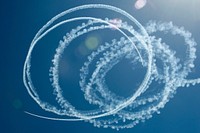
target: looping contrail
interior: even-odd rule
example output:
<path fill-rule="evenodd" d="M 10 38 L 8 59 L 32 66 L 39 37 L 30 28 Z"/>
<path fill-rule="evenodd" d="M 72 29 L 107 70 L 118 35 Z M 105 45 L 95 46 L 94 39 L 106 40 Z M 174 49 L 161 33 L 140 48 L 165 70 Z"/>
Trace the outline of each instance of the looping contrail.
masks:
<path fill-rule="evenodd" d="M 159 110 L 164 107 L 167 102 L 173 97 L 176 92 L 177 88 L 198 84 L 200 83 L 200 78 L 196 79 L 187 79 L 188 75 L 195 67 L 194 62 L 196 58 L 196 43 L 192 37 L 192 34 L 184 29 L 176 26 L 171 22 L 167 23 L 151 21 L 144 27 L 132 16 L 121 9 L 112 6 L 100 4 L 88 4 L 69 9 L 57 15 L 41 28 L 35 36 L 31 44 L 24 64 L 23 79 L 26 88 L 29 94 L 43 110 L 54 113 L 65 118 L 56 118 L 37 115 L 26 111 L 27 114 L 44 119 L 66 121 L 86 121 L 94 124 L 94 126 L 115 129 L 132 128 L 137 124 L 151 118 L 154 113 L 159 113 Z M 110 43 L 106 43 L 101 45 L 87 57 L 87 61 L 85 62 L 80 70 L 80 88 L 83 92 L 86 100 L 91 104 L 97 105 L 100 107 L 95 110 L 81 111 L 76 109 L 63 95 L 61 86 L 59 84 L 59 65 L 62 55 L 71 42 L 81 36 L 90 32 L 113 28 L 121 34 L 121 38 L 113 38 Z M 60 105 L 60 108 L 44 101 L 40 99 L 40 95 L 37 91 L 33 84 L 31 76 L 31 61 L 32 51 L 39 41 L 49 33 L 58 27 L 62 25 L 77 21 L 83 21 L 83 20 L 88 22 L 80 25 L 73 29 L 60 40 L 59 45 L 52 60 L 52 66 L 49 73 L 56 98 L 56 102 Z M 110 70 L 123 59 L 128 59 L 133 67 L 138 64 L 146 73 L 142 82 L 136 90 L 130 97 L 126 98 L 118 96 L 109 89 L 105 82 L 105 77 Z M 96 9 L 109 10 L 116 12 L 129 19 L 138 29 L 133 28 L 133 26 L 122 20 L 117 26 L 111 18 L 106 18 L 84 17 L 86 16 L 72 18 L 55 23 L 55 21 L 64 16 L 80 10 L 86 10 L 89 9 Z M 185 59 L 181 59 L 176 56 L 176 51 L 171 49 L 169 45 L 162 41 L 162 39 L 155 36 L 153 34 L 158 32 L 162 32 L 166 34 L 178 35 L 184 39 L 186 47 Z M 153 83 L 159 85 L 159 90 L 151 90 L 150 87 Z M 93 64 L 95 68 L 92 72 L 89 67 Z M 157 62 L 161 60 L 162 66 Z"/>

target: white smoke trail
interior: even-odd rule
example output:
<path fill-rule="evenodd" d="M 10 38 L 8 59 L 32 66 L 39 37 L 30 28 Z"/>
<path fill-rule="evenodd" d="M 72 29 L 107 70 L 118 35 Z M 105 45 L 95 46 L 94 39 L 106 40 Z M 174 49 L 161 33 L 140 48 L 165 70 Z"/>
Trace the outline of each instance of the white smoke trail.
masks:
<path fill-rule="evenodd" d="M 152 117 L 155 112 L 159 113 L 159 110 L 164 107 L 167 102 L 173 97 L 179 87 L 194 85 L 200 83 L 200 79 L 194 79 L 188 80 L 186 79 L 188 75 L 195 66 L 194 61 L 196 58 L 196 43 L 192 37 L 191 33 L 170 23 L 165 23 L 150 21 L 145 28 L 133 17 L 131 15 L 120 9 L 112 6 L 99 4 L 93 4 L 89 5 L 85 5 L 73 8 L 63 12 L 54 17 L 45 25 L 41 28 L 34 38 L 30 46 L 25 62 L 24 67 L 23 80 L 26 88 L 29 94 L 43 110 L 54 113 L 60 116 L 66 116 L 71 118 L 60 118 L 46 117 L 28 112 L 24 112 L 33 116 L 45 119 L 64 121 L 78 121 L 83 120 L 95 124 L 93 126 L 116 129 L 130 128 L 141 122 Z M 120 32 L 122 36 L 120 39 L 114 38 L 111 43 L 106 43 L 100 46 L 88 56 L 88 60 L 85 62 L 80 70 L 80 87 L 84 94 L 86 100 L 91 104 L 98 105 L 100 109 L 84 111 L 76 110 L 74 106 L 63 96 L 62 89 L 59 84 L 59 65 L 61 57 L 65 49 L 69 46 L 71 42 L 79 37 L 92 31 L 95 31 L 107 29 L 112 29 L 114 27 L 116 32 Z M 40 97 L 33 84 L 31 76 L 31 60 L 32 52 L 35 46 L 40 40 L 53 30 L 60 26 L 78 20 L 87 20 L 89 21 L 71 30 L 71 32 L 67 33 L 60 42 L 53 59 L 52 60 L 53 64 L 50 70 L 50 74 L 52 81 L 52 86 L 54 90 L 55 99 L 60 106 L 60 108 L 41 100 Z M 132 65 L 139 64 L 146 72 L 143 81 L 133 94 L 130 97 L 126 98 L 121 97 L 111 92 L 105 82 L 105 77 L 110 70 L 124 58 L 128 59 Z M 118 13 L 126 17 L 136 25 L 140 30 L 135 30 L 132 26 L 122 21 L 120 27 L 113 24 L 109 18 L 80 17 L 72 18 L 53 24 L 56 20 L 68 14 L 79 10 L 96 9 L 96 8 L 110 10 Z M 159 38 L 150 35 L 157 32 L 163 32 L 183 37 L 187 48 L 185 57 L 183 64 L 176 55 L 176 51 L 171 49 L 168 45 Z M 162 88 L 159 88 L 159 91 L 152 91 L 150 86 L 153 82 L 157 84 L 162 84 Z M 163 68 L 159 68 L 157 60 L 161 60 Z M 90 66 L 95 64 L 94 72 L 89 70 Z M 124 31 L 130 32 L 131 36 L 126 34 Z M 99 54 L 101 56 L 98 60 Z"/>

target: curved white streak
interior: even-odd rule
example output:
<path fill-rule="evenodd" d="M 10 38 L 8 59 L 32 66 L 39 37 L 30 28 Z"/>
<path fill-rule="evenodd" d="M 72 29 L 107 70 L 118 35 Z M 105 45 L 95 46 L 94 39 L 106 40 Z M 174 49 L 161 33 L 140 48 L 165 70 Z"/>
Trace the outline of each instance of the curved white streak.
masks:
<path fill-rule="evenodd" d="M 25 113 L 32 116 L 43 119 L 51 120 L 56 121 L 83 121 L 83 119 L 65 119 L 61 118 L 49 117 L 44 116 L 35 114 L 33 113 L 27 112 L 29 111 L 24 111 L 24 113 Z"/>

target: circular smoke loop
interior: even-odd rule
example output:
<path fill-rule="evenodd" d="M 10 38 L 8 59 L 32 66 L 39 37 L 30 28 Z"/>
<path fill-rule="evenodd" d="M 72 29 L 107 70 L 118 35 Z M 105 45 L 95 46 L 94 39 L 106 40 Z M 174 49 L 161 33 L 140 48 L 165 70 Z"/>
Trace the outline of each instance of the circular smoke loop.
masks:
<path fill-rule="evenodd" d="M 95 127 L 100 127 L 116 129 L 132 128 L 139 123 L 151 118 L 154 113 L 160 113 L 159 110 L 164 107 L 167 102 L 173 97 L 178 87 L 187 87 L 200 83 L 200 78 L 196 79 L 187 79 L 188 75 L 195 67 L 194 62 L 196 58 L 196 43 L 192 37 L 192 34 L 182 28 L 176 26 L 171 22 L 167 23 L 163 22 L 149 21 L 144 28 L 133 16 L 132 16 L 123 10 L 109 5 L 97 4 L 90 4 L 72 8 L 61 13 L 52 18 L 49 22 L 40 29 L 32 41 L 24 64 L 23 79 L 26 88 L 29 94 L 43 110 L 54 113 L 64 118 L 59 118 L 47 117 L 27 112 L 26 113 L 37 117 L 51 120 L 66 121 L 84 121 L 92 123 Z M 110 43 L 106 43 L 100 46 L 87 57 L 87 61 L 85 62 L 80 70 L 80 88 L 84 93 L 85 100 L 86 100 L 91 104 L 97 105 L 100 107 L 95 110 L 82 111 L 78 110 L 63 96 L 62 89 L 59 83 L 59 64 L 64 51 L 72 41 L 83 35 L 93 31 L 103 30 L 104 29 L 114 29 L 122 35 L 121 38 L 113 38 Z M 60 40 L 59 45 L 52 60 L 52 66 L 50 69 L 50 77 L 52 80 L 52 86 L 56 100 L 60 107 L 55 106 L 40 99 L 40 95 L 36 90 L 33 84 L 31 76 L 31 60 L 32 52 L 37 43 L 49 33 L 53 30 L 62 25 L 77 21 L 83 21 L 83 20 L 88 22 L 77 26 L 68 33 Z M 124 58 L 129 59 L 132 65 L 138 64 L 147 71 L 142 82 L 133 94 L 129 97 L 125 98 L 118 96 L 111 91 L 109 89 L 105 82 L 105 75 L 117 64 Z M 138 29 L 133 28 L 133 26 L 121 20 L 114 20 L 110 18 L 79 17 L 71 18 L 54 24 L 56 20 L 79 10 L 86 10 L 88 9 L 96 9 L 109 10 L 120 14 L 124 17 L 128 18 L 130 22 L 134 24 Z M 176 56 L 176 51 L 171 49 L 162 39 L 152 35 L 158 32 L 162 32 L 166 34 L 178 35 L 184 39 L 187 50 L 185 59 L 181 59 Z M 158 91 L 149 91 L 150 87 L 153 83 L 162 84 Z M 95 64 L 95 69 L 91 72 L 89 68 Z M 161 69 L 158 60 L 162 62 Z"/>

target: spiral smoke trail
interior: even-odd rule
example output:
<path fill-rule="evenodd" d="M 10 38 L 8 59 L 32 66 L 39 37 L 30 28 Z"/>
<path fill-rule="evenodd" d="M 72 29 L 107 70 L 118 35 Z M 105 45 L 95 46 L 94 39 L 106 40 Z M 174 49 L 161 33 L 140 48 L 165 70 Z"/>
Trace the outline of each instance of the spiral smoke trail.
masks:
<path fill-rule="evenodd" d="M 23 79 L 26 88 L 29 94 L 43 110 L 57 114 L 59 116 L 66 116 L 69 118 L 59 118 L 47 117 L 26 112 L 31 115 L 42 118 L 51 120 L 70 121 L 86 121 L 94 124 L 94 126 L 115 129 L 132 128 L 137 124 L 151 118 L 154 113 L 160 113 L 159 110 L 164 107 L 167 102 L 173 97 L 176 92 L 177 88 L 198 84 L 200 83 L 200 78 L 196 79 L 187 79 L 188 75 L 195 67 L 194 62 L 196 58 L 196 43 L 192 37 L 191 33 L 172 24 L 172 22 L 166 23 L 151 21 L 144 27 L 132 16 L 126 12 L 118 8 L 109 5 L 97 4 L 89 4 L 80 6 L 64 11 L 53 18 L 45 25 L 41 28 L 35 36 L 31 44 L 24 64 Z M 77 110 L 63 95 L 62 89 L 59 83 L 59 66 L 61 58 L 65 50 L 70 44 L 74 40 L 85 34 L 95 31 L 103 30 L 105 29 L 113 29 L 121 34 L 121 38 L 114 38 L 109 43 L 105 43 L 101 45 L 87 57 L 87 61 L 85 62 L 80 70 L 80 78 L 79 85 L 84 94 L 85 99 L 91 104 L 100 106 L 98 109 L 85 111 Z M 49 73 L 52 87 L 54 90 L 55 99 L 59 106 L 58 107 L 42 100 L 37 90 L 34 86 L 31 76 L 31 62 L 32 52 L 38 42 L 52 31 L 61 26 L 70 22 L 73 23 L 77 21 L 88 21 L 74 28 L 61 39 L 58 47 L 52 60 L 52 65 Z M 131 96 L 127 98 L 122 97 L 117 95 L 111 91 L 105 81 L 105 77 L 110 70 L 123 59 L 128 59 L 133 67 L 136 65 L 140 66 L 146 73 L 142 82 Z M 97 9 L 107 10 L 118 13 L 129 20 L 133 25 L 125 21 L 116 21 L 107 17 L 103 18 L 88 17 L 84 16 L 71 18 L 56 22 L 57 20 L 74 12 L 82 10 L 88 10 Z M 161 38 L 157 38 L 154 34 L 158 32 L 162 32 L 166 34 L 178 35 L 184 39 L 186 48 L 186 54 L 185 59 L 181 59 L 176 56 L 176 51 L 170 49 L 169 45 L 163 42 Z M 149 89 L 152 84 L 156 84 L 160 85 L 159 91 L 151 90 Z M 158 61 L 162 61 L 162 67 L 159 65 Z M 96 67 L 91 71 L 90 66 Z"/>

